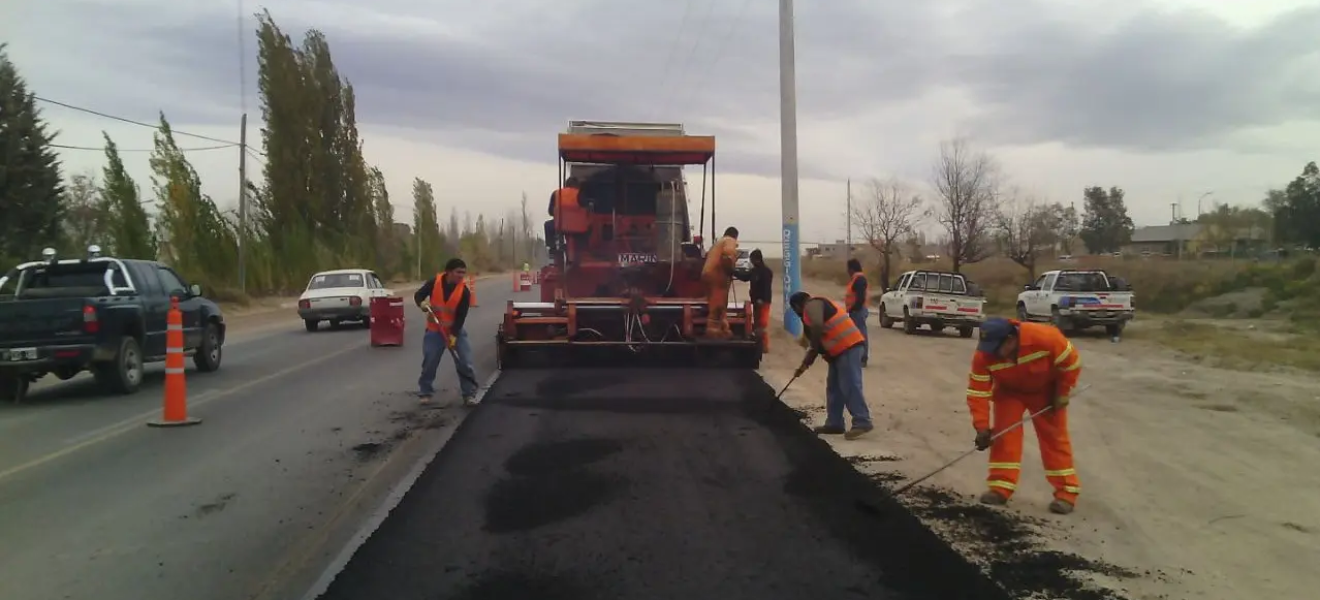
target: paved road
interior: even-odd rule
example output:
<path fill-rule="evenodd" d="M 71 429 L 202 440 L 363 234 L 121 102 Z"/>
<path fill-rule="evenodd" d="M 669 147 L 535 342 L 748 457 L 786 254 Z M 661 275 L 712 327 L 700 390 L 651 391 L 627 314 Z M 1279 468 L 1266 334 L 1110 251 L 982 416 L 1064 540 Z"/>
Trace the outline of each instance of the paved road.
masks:
<path fill-rule="evenodd" d="M 131 396 L 103 396 L 84 378 L 38 387 L 26 406 L 0 405 L 0 598 L 16 600 L 220 600 L 298 598 L 417 456 L 434 452 L 452 430 L 462 408 L 422 409 L 411 394 L 415 388 L 422 326 L 421 314 L 410 308 L 406 347 L 370 349 L 365 329 L 306 333 L 296 318 L 284 326 L 234 334 L 226 345 L 223 367 L 214 374 L 189 374 L 190 413 L 205 419 L 200 426 L 180 429 L 149 429 L 143 422 L 159 415 L 164 370 L 155 364 L 141 392 Z M 483 381 L 494 367 L 493 333 L 510 293 L 505 278 L 479 282 L 479 306 L 470 318 L 479 376 Z M 457 401 L 457 383 L 447 359 L 436 382 L 441 394 Z"/>
<path fill-rule="evenodd" d="M 415 599 L 664 600 L 691 598 L 734 600 L 904 598 L 951 600 L 1008 598 L 816 438 L 754 373 L 729 371 L 585 370 L 506 372 L 396 508 L 333 581 L 321 600 Z"/>

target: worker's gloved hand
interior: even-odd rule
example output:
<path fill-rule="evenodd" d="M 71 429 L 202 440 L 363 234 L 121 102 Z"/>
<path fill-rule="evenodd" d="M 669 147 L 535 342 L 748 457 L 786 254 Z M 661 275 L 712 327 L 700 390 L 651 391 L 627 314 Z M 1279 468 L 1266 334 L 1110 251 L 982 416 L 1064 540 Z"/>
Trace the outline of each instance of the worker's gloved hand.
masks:
<path fill-rule="evenodd" d="M 429 312 L 430 310 L 430 304 L 429 299 L 423 299 L 418 305 L 421 310 Z"/>
<path fill-rule="evenodd" d="M 1051 405 L 1055 410 L 1062 409 L 1068 406 L 1070 399 L 1068 395 L 1055 395 L 1052 399 Z"/>
<path fill-rule="evenodd" d="M 992 432 L 988 429 L 977 431 L 974 444 L 975 443 L 977 450 L 983 451 L 989 448 L 992 442 Z"/>
<path fill-rule="evenodd" d="M 448 348 L 452 349 L 456 348 L 457 342 L 457 337 L 453 335 L 449 335 L 447 339 Z"/>

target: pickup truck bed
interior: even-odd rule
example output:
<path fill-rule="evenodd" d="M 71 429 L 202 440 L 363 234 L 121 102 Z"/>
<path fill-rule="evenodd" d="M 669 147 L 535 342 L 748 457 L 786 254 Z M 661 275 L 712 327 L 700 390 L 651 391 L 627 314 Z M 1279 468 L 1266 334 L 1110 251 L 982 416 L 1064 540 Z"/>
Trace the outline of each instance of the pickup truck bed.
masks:
<path fill-rule="evenodd" d="M 570 372 L 529 370 L 505 373 L 346 566 L 326 572 L 322 600 L 356 600 L 387 596 L 394 600 L 526 598 L 591 600 L 676 599 L 771 600 L 885 598 L 994 600 L 1008 597 L 814 435 L 753 371 L 585 369 Z"/>

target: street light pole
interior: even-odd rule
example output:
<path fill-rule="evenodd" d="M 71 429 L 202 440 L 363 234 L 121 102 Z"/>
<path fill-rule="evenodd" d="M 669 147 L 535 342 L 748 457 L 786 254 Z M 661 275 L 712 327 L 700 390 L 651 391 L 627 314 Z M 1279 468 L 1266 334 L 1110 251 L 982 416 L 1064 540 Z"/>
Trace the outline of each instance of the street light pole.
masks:
<path fill-rule="evenodd" d="M 781 186 L 782 216 L 784 325 L 787 331 L 794 336 L 800 335 L 802 328 L 801 320 L 791 309 L 788 301 L 791 296 L 801 290 L 801 280 L 798 211 L 798 173 L 793 2 L 789 0 L 780 0 L 779 7 L 780 108 L 781 126 Z"/>

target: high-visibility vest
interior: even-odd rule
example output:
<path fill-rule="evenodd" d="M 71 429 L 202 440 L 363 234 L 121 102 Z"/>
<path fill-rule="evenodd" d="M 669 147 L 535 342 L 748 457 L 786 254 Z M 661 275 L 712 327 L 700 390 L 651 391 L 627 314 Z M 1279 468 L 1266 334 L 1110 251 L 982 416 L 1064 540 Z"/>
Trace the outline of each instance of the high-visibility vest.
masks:
<path fill-rule="evenodd" d="M 437 319 L 427 319 L 426 327 L 428 331 L 440 333 L 452 333 L 452 329 L 463 294 L 466 287 L 463 283 L 457 284 L 447 298 L 443 297 L 443 289 L 444 273 L 436 275 L 429 301 Z"/>
<path fill-rule="evenodd" d="M 862 273 L 858 272 L 853 274 L 849 282 L 845 298 L 845 305 L 850 309 L 856 305 L 856 295 L 854 291 L 854 286 L 858 279 L 864 277 Z M 863 283 L 863 304 L 865 304 L 867 295 L 869 294 L 869 283 Z"/>
<path fill-rule="evenodd" d="M 579 190 L 576 188 L 561 188 L 555 192 L 556 208 L 556 213 L 565 208 L 575 208 L 580 206 L 579 201 Z"/>
<path fill-rule="evenodd" d="M 821 338 L 821 344 L 827 357 L 834 358 L 840 355 L 851 347 L 861 344 L 865 341 L 863 335 L 849 316 L 845 307 L 836 301 L 825 298 L 818 298 L 831 304 L 836 310 L 835 315 L 827 320 L 823 327 L 824 333 Z M 809 326 L 815 326 L 804 311 L 803 316 L 804 323 Z"/>

